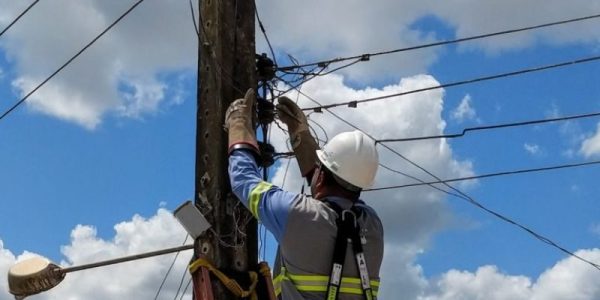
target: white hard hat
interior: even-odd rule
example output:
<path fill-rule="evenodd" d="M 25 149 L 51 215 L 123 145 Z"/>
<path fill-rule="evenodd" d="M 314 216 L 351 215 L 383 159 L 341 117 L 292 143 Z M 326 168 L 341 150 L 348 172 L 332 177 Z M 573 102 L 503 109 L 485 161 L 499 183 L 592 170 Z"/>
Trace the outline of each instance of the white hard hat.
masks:
<path fill-rule="evenodd" d="M 362 189 L 370 187 L 374 180 L 377 170 L 379 162 L 375 141 L 360 131 L 353 131 L 341 133 L 332 138 L 321 150 L 317 150 L 317 155 L 321 163 L 336 176 L 352 185 Z"/>

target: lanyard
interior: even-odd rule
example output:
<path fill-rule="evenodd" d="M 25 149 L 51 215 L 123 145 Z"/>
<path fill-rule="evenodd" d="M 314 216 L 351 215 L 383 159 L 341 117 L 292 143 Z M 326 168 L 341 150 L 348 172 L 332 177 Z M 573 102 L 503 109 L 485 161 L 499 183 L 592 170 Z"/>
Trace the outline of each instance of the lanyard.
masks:
<path fill-rule="evenodd" d="M 370 285 L 370 281 L 360 235 L 360 227 L 357 221 L 357 215 L 361 212 L 354 206 L 350 209 L 343 210 L 336 204 L 332 202 L 327 203 L 338 213 L 338 217 L 336 221 L 338 228 L 333 257 L 331 271 L 326 296 L 326 300 L 337 300 L 339 292 L 346 253 L 348 239 L 352 240 L 352 247 L 361 282 L 361 287 L 363 291 L 364 300 L 373 300 L 373 294 Z"/>

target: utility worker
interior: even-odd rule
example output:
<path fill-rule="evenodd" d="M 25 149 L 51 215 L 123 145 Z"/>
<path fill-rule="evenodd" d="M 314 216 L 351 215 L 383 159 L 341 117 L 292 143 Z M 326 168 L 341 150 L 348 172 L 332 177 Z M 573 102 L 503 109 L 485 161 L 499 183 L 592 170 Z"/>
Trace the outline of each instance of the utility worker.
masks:
<path fill-rule="evenodd" d="M 361 190 L 372 185 L 378 166 L 378 156 L 374 141 L 358 131 L 341 133 L 333 138 L 320 151 L 314 138 L 310 135 L 306 117 L 298 106 L 288 98 L 281 97 L 276 108 L 280 120 L 287 125 L 291 144 L 302 174 L 310 183 L 312 197 L 286 191 L 261 179 L 255 158 L 259 151 L 253 127 L 252 118 L 254 114 L 255 94 L 251 88 L 243 98 L 233 102 L 227 111 L 225 125 L 229 133 L 229 174 L 233 192 L 259 221 L 273 234 L 279 245 L 274 271 L 274 285 L 278 298 L 286 300 L 315 299 L 376 299 L 379 283 L 379 274 L 383 253 L 383 230 L 381 222 L 374 210 L 359 199 Z"/>

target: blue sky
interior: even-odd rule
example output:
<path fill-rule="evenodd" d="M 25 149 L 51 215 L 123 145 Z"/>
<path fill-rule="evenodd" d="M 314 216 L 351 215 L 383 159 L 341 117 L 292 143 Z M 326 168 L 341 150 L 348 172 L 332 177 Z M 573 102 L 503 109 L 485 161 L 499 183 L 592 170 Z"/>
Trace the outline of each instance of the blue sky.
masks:
<path fill-rule="evenodd" d="M 182 242 L 185 234 L 167 212 L 193 196 L 195 151 L 195 38 L 187 1 L 146 1 L 18 109 L 0 121 L 0 299 L 9 299 L 4 278 L 9 265 L 34 253 L 68 265 L 174 246 Z M 379 211 L 386 227 L 386 256 L 384 260 L 382 296 L 402 295 L 402 299 L 599 299 L 599 270 L 573 259 L 461 199 L 446 196 L 426 186 L 365 194 L 365 200 Z M 442 4 L 425 1 L 382 1 L 375 3 L 306 1 L 302 3 L 263 0 L 256 3 L 281 65 L 287 65 L 286 54 L 305 62 L 397 48 L 585 16 L 600 12 L 600 6 L 590 1 L 559 2 L 521 1 L 452 1 Z M 463 128 L 600 111 L 599 62 L 589 63 L 363 104 L 355 109 L 342 107 L 333 110 L 380 139 L 460 132 Z M 364 98 L 598 55 L 599 19 L 512 35 L 378 57 L 306 84 L 301 91 L 325 103 Z M 493 210 L 511 218 L 596 263 L 600 263 L 600 206 L 598 202 L 600 166 L 483 179 L 454 185 Z M 459 139 L 390 144 L 397 150 L 442 178 L 581 162 L 600 158 L 599 119 L 591 119 L 470 133 Z M 127 8 L 130 2 L 88 0 L 76 3 L 58 0 L 54 4 L 42 1 L 0 39 L 0 108 L 2 112 L 40 82 Z M 78 299 L 146 299 L 153 296 L 171 261 L 172 256 L 140 264 L 148 276 L 138 282 L 121 283 L 135 273 L 126 267 L 70 275 L 63 285 L 37 299 L 54 299 L 68 296 Z M 380 148 L 382 163 L 425 180 L 433 179 Z M 27 4 L 1 0 L 0 29 L 7 25 Z M 326 113 L 310 115 L 331 135 L 350 129 Z M 189 254 L 179 261 L 166 286 L 165 297 L 172 299 Z M 410 183 L 410 179 L 380 169 L 376 186 Z M 299 192 L 302 181 L 293 162 L 284 187 Z M 281 185 L 286 161 L 273 170 L 273 181 Z M 284 150 L 285 136 L 274 129 L 273 143 Z M 89 293 L 100 284 L 120 287 L 97 294 Z M 257 30 L 257 52 L 268 52 L 262 36 Z M 300 94 L 299 103 L 304 107 L 315 105 Z M 267 257 L 273 254 L 275 243 L 269 239 Z M 55 18 L 59 6 L 64 19 Z"/>

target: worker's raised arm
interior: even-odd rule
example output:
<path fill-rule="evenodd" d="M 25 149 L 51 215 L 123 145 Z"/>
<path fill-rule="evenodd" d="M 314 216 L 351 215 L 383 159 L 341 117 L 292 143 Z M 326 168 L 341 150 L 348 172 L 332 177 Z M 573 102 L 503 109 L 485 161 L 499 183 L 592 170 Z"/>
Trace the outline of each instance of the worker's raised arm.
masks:
<path fill-rule="evenodd" d="M 254 91 L 249 89 L 244 98 L 235 100 L 229 107 L 226 113 L 225 126 L 229 134 L 229 144 L 228 151 L 230 155 L 229 162 L 229 173 L 231 185 L 233 192 L 250 211 L 254 217 L 263 223 L 268 230 L 272 232 L 278 241 L 284 232 L 291 203 L 299 196 L 284 191 L 261 179 L 255 159 L 259 152 L 253 127 L 252 118 L 254 111 L 253 107 L 256 101 Z"/>
<path fill-rule="evenodd" d="M 246 150 L 234 150 L 229 159 L 229 173 L 232 190 L 237 197 L 250 211 L 255 218 L 263 223 L 268 230 L 273 234 L 275 238 L 279 241 L 284 232 L 287 221 L 290 208 L 294 201 L 298 199 L 299 195 L 287 192 L 276 186 L 261 179 L 260 174 L 252 153 Z"/>
<path fill-rule="evenodd" d="M 310 135 L 307 119 L 302 110 L 291 100 L 285 96 L 278 99 L 279 104 L 276 106 L 278 118 L 287 125 L 290 138 L 290 142 L 303 177 L 305 177 L 309 185 L 314 171 L 317 160 L 317 156 L 316 151 L 319 147 L 314 137 Z"/>

